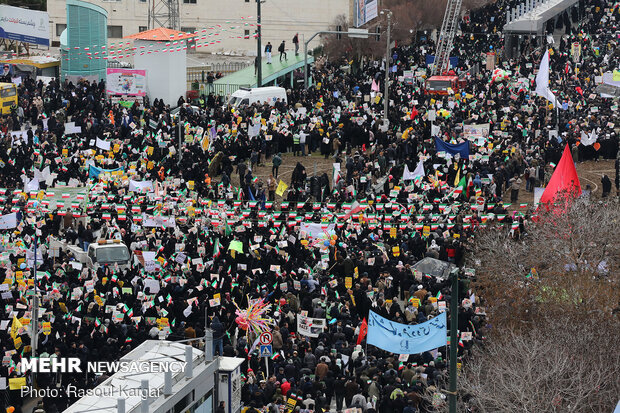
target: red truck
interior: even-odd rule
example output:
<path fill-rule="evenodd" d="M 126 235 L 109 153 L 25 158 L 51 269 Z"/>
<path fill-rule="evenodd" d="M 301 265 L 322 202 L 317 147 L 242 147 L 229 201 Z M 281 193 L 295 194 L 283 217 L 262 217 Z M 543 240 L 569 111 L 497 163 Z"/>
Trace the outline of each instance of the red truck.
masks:
<path fill-rule="evenodd" d="M 449 93 L 448 89 L 451 88 L 454 93 L 459 93 L 459 91 L 465 88 L 467 82 L 465 80 L 459 79 L 459 77 L 455 75 L 449 75 L 447 76 L 432 76 L 426 80 L 425 85 L 425 93 L 431 95 L 448 95 Z"/>

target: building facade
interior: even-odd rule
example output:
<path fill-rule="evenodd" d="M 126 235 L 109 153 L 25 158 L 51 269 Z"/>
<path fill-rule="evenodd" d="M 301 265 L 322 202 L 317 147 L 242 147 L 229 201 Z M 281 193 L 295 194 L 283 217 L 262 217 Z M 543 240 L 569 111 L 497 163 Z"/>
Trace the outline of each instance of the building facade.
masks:
<path fill-rule="evenodd" d="M 73 81 L 83 78 L 92 81 L 98 81 L 106 78 L 106 61 L 102 59 L 95 59 L 85 51 L 96 45 L 100 46 L 107 44 L 107 14 L 106 10 L 94 4 L 79 0 L 66 0 L 65 22 L 70 21 L 70 30 L 65 26 L 59 36 L 61 49 L 61 78 Z"/>
<path fill-rule="evenodd" d="M 240 55 L 256 56 L 256 42 L 253 36 L 256 29 L 257 4 L 255 0 L 179 0 L 179 10 L 180 30 L 187 32 L 199 31 L 197 51 L 215 53 L 232 53 Z M 282 40 L 286 41 L 288 52 L 294 49 L 292 42 L 295 33 L 299 33 L 300 49 L 302 51 L 304 38 L 308 38 L 318 31 L 327 30 L 337 16 L 344 15 L 348 22 L 351 14 L 352 0 L 267 0 L 261 4 L 262 28 L 263 45 L 272 42 L 274 54 Z M 149 29 L 149 7 L 151 11 L 162 0 L 90 0 L 90 2 L 105 9 L 108 15 L 107 30 L 109 42 L 115 42 L 129 35 Z M 51 23 L 53 45 L 58 43 L 67 23 L 66 0 L 48 0 L 47 5 Z M 318 35 L 311 47 L 318 46 Z"/>

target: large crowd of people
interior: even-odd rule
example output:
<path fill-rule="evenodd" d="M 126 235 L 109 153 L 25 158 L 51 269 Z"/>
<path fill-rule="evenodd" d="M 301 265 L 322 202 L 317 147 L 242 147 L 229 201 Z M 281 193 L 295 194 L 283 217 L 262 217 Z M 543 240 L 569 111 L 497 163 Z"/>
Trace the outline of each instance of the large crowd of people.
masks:
<path fill-rule="evenodd" d="M 21 378 L 20 360 L 30 356 L 28 325 L 34 288 L 34 243 L 38 242 L 36 289 L 41 298 L 42 322 L 49 323 L 49 330 L 39 336 L 38 357 L 78 357 L 86 361 L 115 361 L 145 340 L 158 338 L 162 329 L 170 340 L 203 337 L 205 326 L 213 330 L 215 353 L 244 358 L 242 402 L 254 409 L 275 412 L 293 396 L 301 412 L 358 407 L 364 412 L 430 412 L 446 401 L 448 347 L 403 357 L 366 344 L 360 326 L 370 310 L 397 322 L 422 323 L 444 311 L 451 295 L 450 280 L 413 269 L 426 256 L 464 267 L 466 250 L 477 229 L 489 226 L 504 228 L 519 239 L 526 232 L 531 209 L 519 204 L 519 193 L 546 185 L 567 143 L 576 161 L 617 157 L 620 126 L 614 123 L 618 100 L 602 98 L 596 90 L 599 77 L 618 68 L 617 38 L 613 33 L 620 8 L 596 0 L 580 2 L 558 43 L 535 37 L 522 41 L 521 53 L 513 59 L 502 59 L 503 35 L 489 15 L 502 15 L 511 2 L 499 1 L 473 12 L 454 44 L 460 61 L 454 70 L 467 84 L 445 95 L 426 95 L 420 76 L 428 74 L 425 55 L 435 49 L 431 38 L 393 49 L 388 123 L 383 121 L 383 97 L 376 88 L 386 74 L 382 61 L 372 61 L 350 74 L 329 61 L 314 69 L 312 88 L 288 90 L 287 101 L 232 109 L 217 95 L 203 96 L 195 107 L 180 99 L 178 112 L 160 100 L 112 103 L 101 83 L 23 80 L 19 88 L 19 106 L 0 120 L 0 216 L 16 213 L 17 221 L 0 231 L 0 321 L 0 342 L 4 353 L 0 377 Z M 476 272 L 462 271 L 459 293 L 458 364 L 465 360 L 469 348 L 487 333 L 484 302 L 470 286 Z M 271 304 L 274 352 L 267 374 L 252 335 L 238 326 L 235 310 L 249 306 L 258 298 Z M 130 269 L 111 265 L 93 269 L 78 262 L 68 249 L 54 250 L 52 240 L 84 248 L 100 239 L 118 239 L 132 252 Z M 558 112 L 534 92 L 536 71 L 546 48 L 552 49 L 550 87 L 562 107 Z M 38 374 L 38 385 L 91 387 L 102 381 L 100 376 Z M 333 171 L 311 174 L 299 154 L 332 158 Z M 299 315 L 326 320 L 326 328 L 310 336 L 296 328 Z M 43 400 L 45 412 L 60 411 L 75 401 L 66 397 Z M 7 389 L 0 405 L 21 408 L 20 391 Z M 47 195 L 64 191 L 78 196 L 52 206 Z M 438 151 L 436 139 L 461 148 L 458 152 Z M 273 173 L 266 179 L 257 177 L 258 165 L 268 165 Z M 486 68 L 487 53 L 497 51 L 497 68 Z M 284 183 L 281 165 L 295 167 Z M 416 77 L 410 82 L 403 76 L 412 68 Z M 580 44 L 579 58 L 574 56 L 574 43 Z M 179 121 L 183 144 L 178 147 Z M 25 327 L 13 332 L 16 321 Z"/>

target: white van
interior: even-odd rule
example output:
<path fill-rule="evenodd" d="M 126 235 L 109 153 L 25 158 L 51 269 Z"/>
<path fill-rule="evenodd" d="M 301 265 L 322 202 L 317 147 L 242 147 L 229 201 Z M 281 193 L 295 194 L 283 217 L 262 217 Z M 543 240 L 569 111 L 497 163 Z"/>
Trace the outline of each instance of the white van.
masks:
<path fill-rule="evenodd" d="M 230 106 L 237 107 L 251 105 L 255 103 L 263 104 L 266 102 L 273 106 L 279 98 L 283 102 L 287 103 L 287 98 L 286 89 L 279 87 L 262 87 L 260 88 L 241 88 L 232 94 L 228 103 Z"/>

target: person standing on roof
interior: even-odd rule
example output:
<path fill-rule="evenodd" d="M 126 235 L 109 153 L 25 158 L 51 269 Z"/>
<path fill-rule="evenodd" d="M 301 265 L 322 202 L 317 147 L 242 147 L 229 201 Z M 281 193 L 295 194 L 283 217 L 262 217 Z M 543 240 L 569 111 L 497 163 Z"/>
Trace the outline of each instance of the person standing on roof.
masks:
<path fill-rule="evenodd" d="M 269 41 L 265 47 L 265 52 L 267 59 L 267 64 L 272 64 L 272 46 L 270 42 Z"/>
<path fill-rule="evenodd" d="M 285 41 L 283 40 L 278 49 L 278 50 L 280 53 L 280 61 L 281 63 L 282 59 L 283 54 L 286 61 L 287 59 L 287 54 L 285 50 Z"/>
<path fill-rule="evenodd" d="M 295 46 L 295 56 L 298 56 L 299 46 L 299 42 L 298 33 L 296 33 L 292 41 L 294 41 L 293 42 Z"/>

